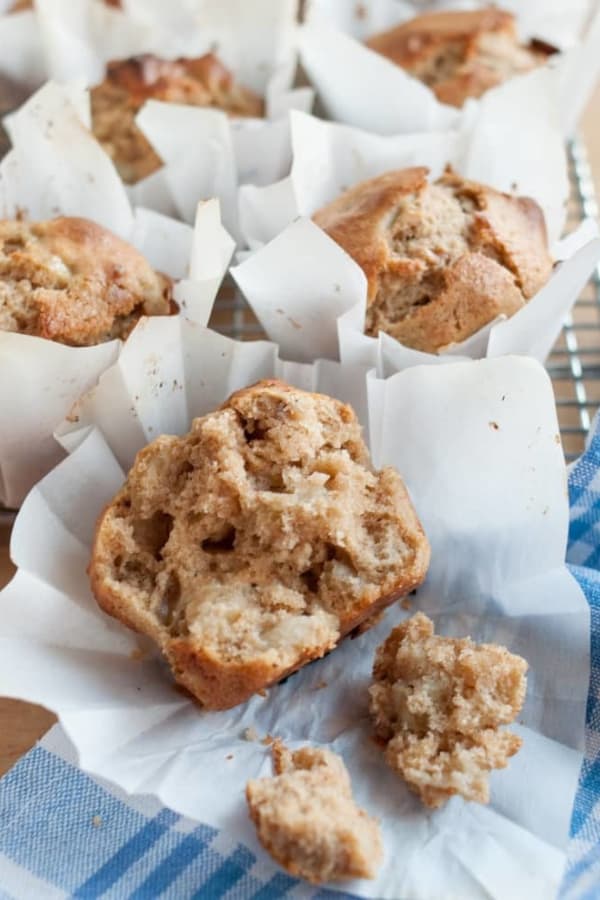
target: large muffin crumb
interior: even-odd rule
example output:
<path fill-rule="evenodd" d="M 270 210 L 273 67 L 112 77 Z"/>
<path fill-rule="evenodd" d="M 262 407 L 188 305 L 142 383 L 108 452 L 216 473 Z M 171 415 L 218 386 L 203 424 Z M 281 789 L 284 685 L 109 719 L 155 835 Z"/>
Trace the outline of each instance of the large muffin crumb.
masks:
<path fill-rule="evenodd" d="M 32 222 L 13 220 L 0 220 L 0 330 L 37 336 L 73 346 L 89 346 L 117 338 L 125 339 L 142 315 L 169 315 L 173 310 L 170 280 L 153 269 L 136 249 L 104 228 L 87 219 L 60 217 L 48 221 Z"/>
<path fill-rule="evenodd" d="M 362 267 L 368 280 L 368 291 L 365 333 L 375 336 L 382 330 L 406 346 L 433 354 L 464 340 L 500 315 L 512 316 L 546 283 L 552 271 L 543 212 L 534 200 L 508 195 L 462 178 L 450 170 L 434 183 L 429 183 L 425 168 L 411 168 L 389 172 L 352 187 L 314 215 L 314 221 Z"/>
<path fill-rule="evenodd" d="M 499 727 L 514 721 L 525 699 L 527 662 L 500 646 L 489 644 L 476 645 L 469 638 L 457 639 L 435 636 L 432 622 L 421 612 L 394 629 L 376 653 L 373 685 L 370 689 L 370 709 L 377 735 L 385 742 L 385 754 L 388 764 L 404 778 L 410 788 L 419 795 L 424 804 L 433 808 L 441 806 L 453 795 L 461 795 L 468 801 L 489 802 L 489 774 L 493 768 L 504 768 L 521 746 L 521 738 Z"/>
<path fill-rule="evenodd" d="M 100 605 L 109 613 L 154 639 L 170 662 L 175 678 L 209 708 L 230 708 L 333 648 L 342 638 L 423 580 L 429 560 L 429 547 L 398 472 L 391 468 L 374 472 L 353 410 L 330 397 L 300 391 L 279 382 L 263 382 L 234 394 L 221 409 L 193 421 L 190 433 L 182 437 L 162 436 L 139 453 L 122 490 L 109 505 L 99 522 L 90 570 L 93 589 Z"/>
<path fill-rule="evenodd" d="M 276 861 L 292 875 L 301 877 L 315 884 L 352 878 L 374 878 L 383 854 L 382 840 L 378 822 L 355 805 L 348 773 L 341 758 L 328 750 L 306 747 L 292 753 L 279 742 L 275 742 L 272 749 L 276 777 L 249 781 L 246 792 L 250 815 L 256 827 L 260 842 Z"/>
<path fill-rule="evenodd" d="M 495 8 L 473 11 L 446 11 L 422 15 L 368 40 L 367 45 L 404 69 L 431 88 L 441 102 L 460 108 L 469 97 L 478 98 L 488 90 L 501 84 L 514 76 L 526 73 L 545 63 L 552 49 L 539 44 L 521 45 L 518 40 L 515 18 L 512 14 Z"/>
<path fill-rule="evenodd" d="M 251 90 L 237 83 L 232 74 L 213 53 L 208 53 L 201 57 L 167 60 L 148 54 L 108 63 L 105 80 L 91 90 L 92 123 L 94 133 L 114 162 L 124 181 L 133 183 L 149 175 L 161 166 L 160 158 L 135 122 L 135 116 L 147 100 L 152 99 L 172 103 L 220 109 L 233 116 L 243 117 L 264 115 L 264 101 Z"/>

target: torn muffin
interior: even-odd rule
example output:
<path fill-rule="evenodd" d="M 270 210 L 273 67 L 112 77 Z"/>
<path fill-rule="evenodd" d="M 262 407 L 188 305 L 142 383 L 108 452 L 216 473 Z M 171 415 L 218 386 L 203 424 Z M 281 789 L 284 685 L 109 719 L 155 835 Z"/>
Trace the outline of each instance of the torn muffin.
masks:
<path fill-rule="evenodd" d="M 510 13 L 493 7 L 472 11 L 446 11 L 424 14 L 369 39 L 366 43 L 371 49 L 384 56 L 430 87 L 441 102 L 460 108 L 468 98 L 478 98 L 491 88 L 495 87 L 515 76 L 526 73 L 544 64 L 555 50 L 535 40 L 526 45 L 519 43 L 515 17 Z"/>
<path fill-rule="evenodd" d="M 233 394 L 220 409 L 193 421 L 190 432 L 182 437 L 162 436 L 139 452 L 125 484 L 100 517 L 89 570 L 93 591 L 100 606 L 109 614 L 154 640 L 169 662 L 175 679 L 209 709 L 231 708 L 332 649 L 345 636 L 359 627 L 367 627 L 374 614 L 422 582 L 430 559 L 428 544 L 399 474 L 392 467 L 374 472 L 353 409 L 327 396 L 308 393 L 276 381 L 265 381 Z"/>
<path fill-rule="evenodd" d="M 251 90 L 237 83 L 233 75 L 213 53 L 197 58 L 183 58 L 168 60 L 148 54 L 108 63 L 105 80 L 91 90 L 92 126 L 94 134 L 112 159 L 125 183 L 133 183 L 149 175 L 162 165 L 160 158 L 134 120 L 145 101 L 151 99 L 187 105 L 220 109 L 232 116 L 243 117 L 261 117 L 264 113 L 264 101 Z"/>
<path fill-rule="evenodd" d="M 256 827 L 259 840 L 267 852 L 289 873 L 316 884 L 353 878 L 374 878 L 383 856 L 382 838 L 378 822 L 357 806 L 353 798 L 349 775 L 341 758 L 329 750 L 306 747 L 292 753 L 280 742 L 275 742 L 272 748 L 275 777 L 250 781 L 245 791 L 250 815 Z"/>
<path fill-rule="evenodd" d="M 117 338 L 125 339 L 142 315 L 170 315 L 176 308 L 171 298 L 171 280 L 155 271 L 135 248 L 98 224 L 83 218 L 59 217 L 51 220 L 35 222 L 8 220 L 0 220 L 0 330 L 37 336 L 72 346 L 90 346 Z"/>
<path fill-rule="evenodd" d="M 544 215 L 538 204 L 530 198 L 512 196 L 462 178 L 449 169 L 434 183 L 428 181 L 426 168 L 410 168 L 389 172 L 353 186 L 315 214 L 313 220 L 359 264 L 367 276 L 368 288 L 365 333 L 375 336 L 383 331 L 409 347 L 434 354 L 466 339 L 500 315 L 511 316 L 542 288 L 551 275 L 553 264 L 549 251 Z"/>
<path fill-rule="evenodd" d="M 499 727 L 513 721 L 522 708 L 526 691 L 527 661 L 496 644 L 474 644 L 469 638 L 459 639 L 435 636 L 433 623 L 424 614 L 418 613 L 394 629 L 376 653 L 370 697 L 370 711 L 377 736 L 384 742 L 386 761 L 429 808 L 441 807 L 452 795 L 460 795 L 467 800 L 486 804 L 489 800 L 489 774 L 493 769 L 504 768 L 521 746 L 521 738 Z"/>

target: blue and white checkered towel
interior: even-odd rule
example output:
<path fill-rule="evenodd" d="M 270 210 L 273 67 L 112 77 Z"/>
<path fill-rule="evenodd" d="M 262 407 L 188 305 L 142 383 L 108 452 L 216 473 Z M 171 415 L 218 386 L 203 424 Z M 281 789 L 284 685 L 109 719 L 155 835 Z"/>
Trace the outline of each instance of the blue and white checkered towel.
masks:
<path fill-rule="evenodd" d="M 184 819 L 148 797 L 125 797 L 120 791 L 82 773 L 74 764 L 70 748 L 57 727 L 0 781 L 0 899 L 76 898 L 198 898 L 234 900 L 313 897 L 342 899 L 346 894 L 309 888 L 275 869 L 266 858 L 258 860 L 247 848 L 237 845 L 211 827 Z M 570 472 L 571 525 L 569 555 L 571 567 L 589 601 L 592 615 L 592 667 L 588 706 L 586 759 L 583 766 L 572 819 L 568 866 L 562 889 L 562 900 L 600 899 L 600 428 L 596 432 L 585 455 Z"/>

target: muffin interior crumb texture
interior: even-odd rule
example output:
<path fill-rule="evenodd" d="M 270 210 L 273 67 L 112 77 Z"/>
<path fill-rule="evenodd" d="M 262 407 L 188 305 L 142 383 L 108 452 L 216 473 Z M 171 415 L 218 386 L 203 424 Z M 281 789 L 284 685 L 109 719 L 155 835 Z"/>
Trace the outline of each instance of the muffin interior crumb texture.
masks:
<path fill-rule="evenodd" d="M 353 410 L 328 396 L 307 393 L 277 382 L 263 382 L 234 394 L 221 409 L 193 421 L 191 432 L 183 437 L 162 436 L 139 453 L 124 487 L 106 510 L 99 524 L 90 571 L 93 587 L 100 604 L 111 614 L 155 639 L 171 664 L 176 678 L 209 708 L 229 708 L 334 647 L 341 637 L 360 626 L 385 606 L 423 581 L 430 551 L 398 472 L 391 468 L 374 472 Z"/>
<path fill-rule="evenodd" d="M 441 806 L 453 795 L 461 795 L 468 801 L 489 802 L 489 774 L 492 769 L 503 768 L 521 746 L 521 738 L 499 727 L 514 721 L 525 699 L 527 662 L 500 646 L 491 644 L 476 645 L 469 639 L 458 639 L 435 636 L 432 622 L 424 615 L 419 613 L 393 630 L 386 641 L 377 650 L 374 669 L 374 683 L 370 689 L 370 708 L 377 736 L 384 742 L 387 762 L 420 797 L 424 804 L 433 808 Z"/>
<path fill-rule="evenodd" d="M 415 168 L 389 172 L 353 187 L 314 215 L 315 221 L 363 267 L 369 283 L 365 333 L 375 336 L 382 330 L 413 349 L 437 353 L 449 345 L 466 339 L 500 314 L 513 315 L 545 284 L 552 271 L 543 212 L 534 200 L 507 195 L 460 177 L 450 170 L 434 183 L 427 181 L 427 169 Z"/>
<path fill-rule="evenodd" d="M 135 122 L 135 117 L 145 102 L 150 99 L 179 104 L 220 109 L 234 117 L 261 117 L 264 113 L 264 103 L 261 97 L 237 82 L 233 75 L 214 54 L 208 53 L 201 57 L 168 60 L 149 54 L 113 61 L 108 64 L 105 80 L 91 90 L 92 123 L 94 133 L 114 162 L 122 177 L 128 184 L 150 175 L 161 166 L 160 158 Z"/>
<path fill-rule="evenodd" d="M 137 250 L 104 228 L 86 219 L 67 217 L 60 217 L 48 221 L 36 222 L 0 220 L 0 330 L 37 336 L 73 346 L 88 346 L 116 338 L 125 339 L 141 315 L 168 315 L 172 309 L 170 280 L 154 271 Z"/>
<path fill-rule="evenodd" d="M 374 878 L 383 854 L 382 841 L 379 824 L 355 804 L 348 773 L 341 758 L 328 750 L 306 747 L 292 753 L 278 741 L 272 748 L 276 776 L 248 782 L 246 793 L 249 810 L 261 843 L 276 861 L 292 875 L 301 877 L 315 884 L 352 878 Z"/>
<path fill-rule="evenodd" d="M 498 9 L 485 9 L 476 11 L 447 11 L 419 16 L 389 31 L 374 36 L 366 43 L 374 50 L 385 56 L 431 88 L 441 102 L 460 108 L 469 97 L 476 98 L 513 77 L 531 71 L 547 61 L 550 50 L 533 44 L 523 45 L 519 43 L 515 19 L 512 14 Z"/>

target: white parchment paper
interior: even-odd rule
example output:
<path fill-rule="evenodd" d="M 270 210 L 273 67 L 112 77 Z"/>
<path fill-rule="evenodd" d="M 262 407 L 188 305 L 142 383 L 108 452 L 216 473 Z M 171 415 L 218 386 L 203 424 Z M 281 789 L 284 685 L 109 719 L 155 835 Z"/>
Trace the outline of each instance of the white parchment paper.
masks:
<path fill-rule="evenodd" d="M 89 217 L 133 244 L 154 267 L 175 279 L 174 295 L 182 314 L 203 326 L 208 321 L 216 294 L 229 263 L 234 243 L 220 223 L 218 200 L 199 205 L 194 228 L 144 208 L 132 208 L 114 167 L 85 126 L 89 113 L 85 91 L 48 84 L 34 95 L 6 124 L 14 147 L 0 164 L 0 218 L 21 214 L 33 219 L 46 219 L 62 214 Z M 0 332 L 0 380 L 4 388 L 0 394 L 0 503 L 18 505 L 32 485 L 64 455 L 52 436 L 52 432 L 81 393 L 94 385 L 99 374 L 116 360 L 121 342 L 115 341 L 89 348 L 74 348 L 26 335 Z"/>
<path fill-rule="evenodd" d="M 564 565 L 568 523 L 565 469 L 549 378 L 538 363 L 518 357 L 447 366 L 415 368 L 382 382 L 362 368 L 324 362 L 308 366 L 280 362 L 275 346 L 264 342 L 238 344 L 181 319 L 147 320 L 138 325 L 118 360 L 73 411 L 79 420 L 65 423 L 58 435 L 70 454 L 28 497 L 15 524 L 11 551 L 19 573 L 1 595 L 3 626 L 0 642 L 0 692 L 44 704 L 57 712 L 83 767 L 131 791 L 152 793 L 177 811 L 225 829 L 259 853 L 242 794 L 247 779 L 271 772 L 268 748 L 242 738 L 246 728 L 283 737 L 293 747 L 307 741 L 340 751 L 351 771 L 356 797 L 382 821 L 387 856 L 377 881 L 343 885 L 361 896 L 426 900 L 443 897 L 546 900 L 559 886 L 581 757 L 589 670 L 589 616 L 586 601 Z M 367 431 L 376 465 L 393 464 L 403 473 L 432 544 L 432 570 L 414 602 L 434 616 L 441 632 L 504 643 L 530 661 L 527 702 L 516 726 L 525 744 L 506 770 L 492 775 L 492 803 L 485 808 L 454 799 L 441 811 L 428 812 L 387 767 L 369 735 L 366 691 L 375 647 L 406 613 L 395 605 L 375 629 L 241 707 L 222 713 L 205 713 L 175 690 L 166 669 L 140 639 L 102 614 L 93 603 L 85 573 L 97 514 L 118 488 L 138 449 L 161 432 L 186 433 L 192 417 L 211 410 L 237 388 L 274 374 L 302 387 L 329 392 L 353 403 Z"/>
<path fill-rule="evenodd" d="M 292 156 L 288 108 L 309 110 L 312 104 L 312 90 L 300 89 L 275 96 L 274 119 L 233 119 L 222 111 L 148 100 L 137 116 L 137 123 L 164 162 L 163 168 L 129 189 L 130 198 L 162 211 L 171 209 L 185 221 L 193 221 L 195 207 L 199 199 L 215 196 L 221 200 L 224 224 L 241 245 L 244 241 L 238 220 L 237 193 L 240 185 L 250 184 L 260 186 L 268 185 L 286 176 L 290 171 Z M 156 194 L 157 180 L 164 189 Z"/>
<path fill-rule="evenodd" d="M 130 0 L 121 11 L 107 7 L 99 0 L 36 0 L 36 12 L 21 16 L 0 16 L 0 46 L 4 46 L 3 29 L 10 49 L 6 61 L 0 59 L 0 71 L 38 85 L 46 77 L 62 83 L 82 82 L 90 87 L 103 79 L 107 61 L 151 51 L 167 58 L 215 51 L 239 81 L 266 97 L 265 119 L 230 118 L 223 111 L 150 101 L 140 112 L 139 124 L 165 163 L 163 168 L 128 191 L 131 202 L 169 215 L 174 214 L 193 225 L 197 202 L 215 196 L 221 200 L 224 224 L 239 239 L 235 198 L 239 184 L 270 184 L 288 173 L 291 161 L 288 109 L 311 110 L 313 90 L 293 87 L 296 65 L 296 0 L 259 0 L 250 4 L 241 0 L 176 0 L 167 4 Z M 36 53 L 27 49 L 31 43 Z"/>
<path fill-rule="evenodd" d="M 321 356 L 375 366 L 379 372 L 391 372 L 426 362 L 436 363 L 451 356 L 474 358 L 507 353 L 527 353 L 543 361 L 552 348 L 563 321 L 600 258 L 597 224 L 588 220 L 564 242 L 557 241 L 564 226 L 568 190 L 563 143 L 547 90 L 547 73 L 540 71 L 529 80 L 531 108 L 518 106 L 518 85 L 513 81 L 506 92 L 486 95 L 461 130 L 384 137 L 298 113 L 291 113 L 294 160 L 290 177 L 263 189 L 248 186 L 240 190 L 240 216 L 245 238 L 254 251 L 231 272 L 270 338 L 280 344 L 284 356 L 308 362 Z M 544 210 L 553 257 L 561 263 L 545 287 L 514 317 L 492 323 L 466 341 L 437 356 L 411 350 L 385 334 L 373 339 L 363 334 L 366 299 L 366 280 L 360 267 L 308 217 L 353 184 L 390 170 L 417 165 L 427 166 L 435 179 L 449 161 L 460 174 L 502 190 L 534 197 Z M 511 140 L 511 123 L 519 122 L 519 141 Z M 504 152 L 496 152 L 500 142 Z"/>
<path fill-rule="evenodd" d="M 347 3 L 342 0 L 313 0 L 300 40 L 301 62 L 329 118 L 383 134 L 395 134 L 459 126 L 463 114 L 480 101 L 470 100 L 462 111 L 439 102 L 431 89 L 385 58 L 366 47 L 362 42 L 369 35 L 411 17 L 417 11 L 413 5 L 395 0 L 369 0 L 361 4 Z M 555 99 L 564 136 L 571 135 L 600 75 L 600 57 L 597 51 L 600 32 L 600 9 L 596 3 L 584 4 L 584 0 L 572 4 L 565 0 L 554 0 L 549 4 L 542 0 L 515 0 L 501 5 L 517 13 L 523 38 L 541 37 L 562 49 L 544 67 L 554 82 Z M 526 74 L 506 82 L 488 93 L 504 93 L 515 80 L 525 93 L 520 103 L 526 104 L 527 81 L 532 75 Z"/>

